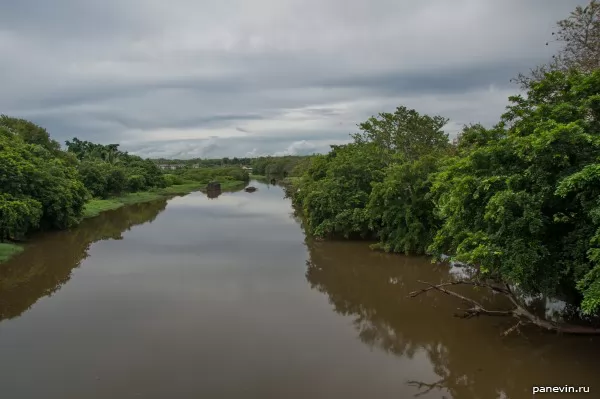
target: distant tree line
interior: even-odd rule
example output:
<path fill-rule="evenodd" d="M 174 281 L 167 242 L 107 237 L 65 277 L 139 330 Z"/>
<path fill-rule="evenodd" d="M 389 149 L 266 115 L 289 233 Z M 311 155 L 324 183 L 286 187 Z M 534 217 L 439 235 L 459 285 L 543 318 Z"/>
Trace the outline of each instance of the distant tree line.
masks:
<path fill-rule="evenodd" d="M 163 158 L 153 159 L 154 162 L 160 165 L 181 165 L 189 167 L 196 165 L 203 167 L 232 166 L 247 166 L 251 165 L 253 158 L 240 158 L 234 157 L 232 158 L 226 157 L 222 158 L 206 159 L 197 158 L 189 159 L 167 159 Z"/>
<path fill-rule="evenodd" d="M 292 176 L 299 176 L 303 172 L 305 167 L 308 166 L 308 156 L 291 156 L 267 156 L 254 158 L 251 163 L 252 170 L 253 174 L 259 175 L 283 177 Z"/>
<path fill-rule="evenodd" d="M 187 182 L 200 182 L 204 184 L 214 181 L 218 181 L 221 183 L 232 181 L 245 182 L 249 181 L 249 173 L 238 166 L 204 166 L 199 168 L 184 168 L 171 171 L 164 176 L 170 184 L 183 184 Z"/>
<path fill-rule="evenodd" d="M 70 228 L 81 220 L 85 202 L 94 197 L 105 198 L 109 196 L 164 187 L 168 184 L 162 172 L 154 162 L 120 151 L 118 144 L 102 145 L 76 139 L 66 142 L 66 150 L 61 149 L 60 144 L 51 138 L 45 129 L 27 120 L 1 115 L 0 120 L 0 241 L 20 241 L 33 231 Z"/>
<path fill-rule="evenodd" d="M 128 192 L 134 192 L 163 187 L 167 185 L 162 172 L 154 162 L 119 150 L 119 144 L 102 145 L 76 139 L 66 142 L 67 152 L 74 154 L 78 161 L 78 168 L 81 179 L 91 196 L 103 198 Z"/>

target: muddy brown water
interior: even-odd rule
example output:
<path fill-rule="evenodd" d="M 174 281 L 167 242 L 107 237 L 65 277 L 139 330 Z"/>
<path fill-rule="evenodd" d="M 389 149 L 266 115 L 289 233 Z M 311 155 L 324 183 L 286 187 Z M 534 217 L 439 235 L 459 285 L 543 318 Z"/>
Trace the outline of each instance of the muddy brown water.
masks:
<path fill-rule="evenodd" d="M 416 280 L 440 281 L 449 278 L 449 266 L 432 264 L 425 258 L 390 255 L 370 251 L 366 243 L 336 242 L 314 242 L 307 240 L 281 188 L 252 181 L 258 192 L 223 193 L 214 199 L 200 193 L 123 208 L 86 221 L 71 231 L 46 234 L 34 240 L 25 252 L 0 267 L 0 399 L 163 398 L 397 398 L 498 399 L 532 397 L 532 386 L 589 385 L 590 394 L 539 394 L 539 397 L 600 397 L 599 369 L 600 343 L 596 337 L 570 337 L 525 330 L 522 335 L 501 337 L 501 332 L 515 323 L 510 319 L 481 317 L 463 321 L 452 316 L 461 303 L 433 292 L 411 300 L 406 294 L 421 287 Z M 481 299 L 491 304 L 497 300 L 480 292 Z"/>

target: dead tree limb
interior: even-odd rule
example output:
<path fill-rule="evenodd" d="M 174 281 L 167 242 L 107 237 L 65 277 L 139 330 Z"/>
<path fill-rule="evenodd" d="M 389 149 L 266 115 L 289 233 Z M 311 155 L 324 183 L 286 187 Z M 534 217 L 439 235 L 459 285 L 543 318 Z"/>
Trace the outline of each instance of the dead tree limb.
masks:
<path fill-rule="evenodd" d="M 435 389 L 441 390 L 446 389 L 445 383 L 446 383 L 448 378 L 444 378 L 434 383 L 427 383 L 418 381 L 410 380 L 412 381 L 407 381 L 407 385 L 416 386 L 419 391 L 424 390 L 416 394 L 413 396 L 418 397 L 427 394 Z"/>
<path fill-rule="evenodd" d="M 588 326 L 552 322 L 541 318 L 535 315 L 523 307 L 518 301 L 507 283 L 504 287 L 494 286 L 479 282 L 470 280 L 447 282 L 438 284 L 434 284 L 419 280 L 418 282 L 429 287 L 420 290 L 411 292 L 408 297 L 415 297 L 423 293 L 431 290 L 435 290 L 459 299 L 472 306 L 465 310 L 463 314 L 457 316 L 463 318 L 469 318 L 480 315 L 493 316 L 505 316 L 518 318 L 519 322 L 514 326 L 505 331 L 504 335 L 507 335 L 516 330 L 521 326 L 528 324 L 532 324 L 546 330 L 564 334 L 591 335 L 600 334 L 600 328 Z M 457 293 L 446 289 L 445 287 L 456 285 L 468 285 L 488 288 L 496 292 L 502 293 L 510 300 L 515 308 L 508 310 L 490 310 L 485 308 L 481 303 Z"/>
<path fill-rule="evenodd" d="M 509 335 L 513 332 L 515 331 L 519 331 L 519 327 L 527 324 L 529 324 L 521 320 L 519 320 L 515 325 L 504 331 L 502 335 L 504 336 L 508 336 Z"/>
<path fill-rule="evenodd" d="M 422 284 L 428 285 L 428 287 L 420 290 L 411 292 L 409 295 L 410 297 L 414 297 L 419 295 L 430 290 L 436 289 L 447 286 L 462 285 L 468 285 L 477 287 L 488 288 L 495 292 L 506 294 L 511 293 L 506 288 L 484 283 L 474 280 L 461 280 L 443 283 L 441 284 L 435 285 L 419 280 L 418 282 Z"/>

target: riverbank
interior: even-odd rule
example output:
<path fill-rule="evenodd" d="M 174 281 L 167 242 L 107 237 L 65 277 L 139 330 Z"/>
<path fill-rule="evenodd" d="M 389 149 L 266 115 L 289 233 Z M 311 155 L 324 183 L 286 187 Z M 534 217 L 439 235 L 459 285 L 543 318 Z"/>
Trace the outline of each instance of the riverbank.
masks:
<path fill-rule="evenodd" d="M 84 209 L 82 217 L 86 219 L 98 216 L 103 212 L 117 209 L 127 205 L 153 201 L 161 198 L 184 195 L 188 194 L 195 191 L 206 191 L 206 182 L 189 182 L 184 184 L 173 185 L 168 187 L 146 191 L 131 193 L 105 199 L 92 199 L 87 202 Z M 26 246 L 22 244 L 4 243 L 0 243 L 0 264 L 7 261 L 24 250 Z M 231 191 L 241 189 L 245 186 L 246 182 L 235 180 L 226 180 L 221 183 L 221 191 Z"/>
<path fill-rule="evenodd" d="M 82 218 L 88 218 L 96 216 L 103 212 L 116 209 L 126 205 L 151 201 L 165 197 L 171 196 L 184 195 L 196 191 L 205 191 L 206 183 L 202 182 L 191 182 L 185 184 L 175 185 L 160 189 L 148 191 L 125 194 L 126 195 L 104 199 L 92 199 L 86 204 Z M 241 189 L 246 183 L 242 181 L 231 180 L 220 183 L 222 191 Z"/>

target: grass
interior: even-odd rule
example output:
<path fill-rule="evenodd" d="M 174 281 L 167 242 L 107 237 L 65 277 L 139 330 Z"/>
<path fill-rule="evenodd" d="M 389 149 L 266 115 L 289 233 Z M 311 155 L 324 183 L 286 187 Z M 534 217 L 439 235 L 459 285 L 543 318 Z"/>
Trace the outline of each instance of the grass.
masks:
<path fill-rule="evenodd" d="M 91 199 L 85 206 L 83 214 L 84 219 L 97 216 L 102 212 L 119 208 L 125 205 L 152 201 L 158 199 L 171 196 L 184 195 L 194 191 L 204 191 L 206 183 L 202 182 L 188 182 L 183 184 L 175 185 L 164 188 L 141 192 L 129 193 L 121 196 L 104 199 Z M 223 191 L 242 188 L 246 182 L 227 180 L 221 183 L 221 187 Z"/>
<path fill-rule="evenodd" d="M 130 193 L 121 196 L 104 199 L 93 199 L 87 202 L 84 209 L 83 216 L 84 218 L 88 218 L 97 216 L 101 213 L 107 211 L 117 209 L 125 205 L 147 202 L 162 198 L 168 196 L 183 195 L 202 188 L 199 183 L 187 183 L 189 184 L 176 185 L 160 189 L 149 191 Z"/>
<path fill-rule="evenodd" d="M 8 259 L 17 254 L 23 251 L 23 247 L 20 245 L 9 243 L 0 243 L 0 263 L 7 261 Z"/>
<path fill-rule="evenodd" d="M 93 199 L 87 202 L 84 208 L 83 214 L 83 218 L 88 218 L 97 216 L 101 213 L 106 211 L 115 209 L 119 208 L 125 204 L 121 202 L 116 197 L 111 199 Z"/>

